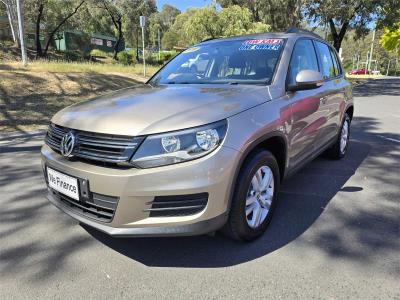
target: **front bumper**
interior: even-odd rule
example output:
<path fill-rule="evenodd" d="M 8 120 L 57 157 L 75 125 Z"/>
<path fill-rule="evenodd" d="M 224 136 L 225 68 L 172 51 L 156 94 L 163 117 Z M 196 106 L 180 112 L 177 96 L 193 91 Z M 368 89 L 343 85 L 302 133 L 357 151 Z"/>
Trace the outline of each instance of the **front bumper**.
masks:
<path fill-rule="evenodd" d="M 46 166 L 75 177 L 89 180 L 90 192 L 120 198 L 112 220 L 108 223 L 97 221 L 70 209 L 59 201 L 53 192 L 49 190 L 48 197 L 50 202 L 77 220 L 108 234 L 115 236 L 173 236 L 202 234 L 216 230 L 223 226 L 227 218 L 230 190 L 237 163 L 239 159 L 239 152 L 223 146 L 209 155 L 199 159 L 179 164 L 149 169 L 121 169 L 104 167 L 79 161 L 71 161 L 61 156 L 46 145 L 42 146 L 42 157 L 43 169 Z M 208 193 L 208 201 L 206 207 L 201 211 L 192 215 L 160 217 L 151 217 L 149 211 L 149 204 L 158 196 L 168 196 L 198 194 L 199 193 Z"/>

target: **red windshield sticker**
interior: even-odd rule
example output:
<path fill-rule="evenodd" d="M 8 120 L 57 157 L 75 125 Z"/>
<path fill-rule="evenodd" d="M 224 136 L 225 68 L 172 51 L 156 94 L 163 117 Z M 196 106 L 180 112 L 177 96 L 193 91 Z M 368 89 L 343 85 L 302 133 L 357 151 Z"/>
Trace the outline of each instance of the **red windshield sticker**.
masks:
<path fill-rule="evenodd" d="M 282 44 L 283 39 L 255 39 L 251 40 L 245 40 L 239 48 L 239 50 L 279 50 Z"/>

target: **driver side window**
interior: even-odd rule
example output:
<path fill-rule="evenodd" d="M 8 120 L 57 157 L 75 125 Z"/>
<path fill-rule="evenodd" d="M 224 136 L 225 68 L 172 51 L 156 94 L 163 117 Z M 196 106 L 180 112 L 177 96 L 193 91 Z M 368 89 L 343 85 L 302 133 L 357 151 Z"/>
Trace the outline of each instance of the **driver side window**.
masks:
<path fill-rule="evenodd" d="M 296 42 L 292 55 L 289 67 L 288 82 L 289 85 L 294 85 L 296 82 L 296 77 L 299 72 L 303 70 L 310 70 L 319 71 L 317 58 L 313 44 L 311 40 L 307 39 L 301 39 Z"/>

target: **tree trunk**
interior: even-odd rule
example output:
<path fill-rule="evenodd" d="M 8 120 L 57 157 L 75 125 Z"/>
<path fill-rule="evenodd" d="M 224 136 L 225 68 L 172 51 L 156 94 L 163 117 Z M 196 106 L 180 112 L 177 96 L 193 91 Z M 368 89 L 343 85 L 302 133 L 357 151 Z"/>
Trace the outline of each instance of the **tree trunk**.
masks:
<path fill-rule="evenodd" d="M 346 21 L 343 23 L 339 33 L 338 34 L 333 20 L 334 19 L 329 19 L 329 22 L 331 33 L 333 40 L 333 47 L 337 50 L 335 51 L 339 52 L 340 47 L 348 27 L 349 23 L 350 22 Z"/>
<path fill-rule="evenodd" d="M 295 5 L 293 13 L 293 18 L 292 16 L 291 24 L 289 24 L 293 27 L 298 27 L 299 25 L 300 15 L 301 11 L 302 1 L 300 0 L 296 0 L 294 4 Z"/>
<path fill-rule="evenodd" d="M 251 6 L 250 9 L 251 9 L 251 13 L 253 22 L 260 22 L 262 21 L 260 17 L 258 8 L 255 6 Z"/>
<path fill-rule="evenodd" d="M 76 14 L 80 7 L 84 4 L 85 0 L 84 0 L 79 3 L 79 4 L 75 9 L 75 10 L 68 15 L 56 26 L 54 30 L 50 32 L 45 48 L 43 54 L 45 57 L 47 54 L 47 52 L 54 35 L 66 21 L 74 15 Z"/>
<path fill-rule="evenodd" d="M 5 3 L 4 3 L 6 7 L 6 11 L 9 22 L 10 27 L 14 43 L 17 43 L 18 41 L 14 24 L 14 20 L 12 18 L 12 14 L 10 10 L 11 9 L 9 4 Z"/>
<path fill-rule="evenodd" d="M 42 50 L 40 39 L 40 25 L 43 13 L 44 6 L 42 2 L 41 2 L 38 9 L 38 13 L 35 26 L 35 36 L 36 52 L 36 57 L 40 57 L 43 55 Z"/>
<path fill-rule="evenodd" d="M 0 0 L 2 2 L 5 4 L 8 18 L 9 20 L 10 26 L 15 44 L 19 47 L 20 47 L 19 33 L 17 24 L 18 22 L 15 2 L 10 0 L 6 0 L 2 1 Z"/>
<path fill-rule="evenodd" d="M 114 46 L 114 53 L 113 58 L 114 60 L 118 60 L 118 57 L 117 57 L 119 50 L 120 44 L 123 38 L 122 25 L 122 18 L 118 18 L 120 19 L 116 20 L 118 33 L 118 39 Z"/>

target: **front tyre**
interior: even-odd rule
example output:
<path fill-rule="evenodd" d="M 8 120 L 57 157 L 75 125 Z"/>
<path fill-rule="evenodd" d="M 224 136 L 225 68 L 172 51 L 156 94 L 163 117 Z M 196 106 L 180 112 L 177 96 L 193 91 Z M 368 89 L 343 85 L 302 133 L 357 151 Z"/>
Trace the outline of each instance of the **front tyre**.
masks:
<path fill-rule="evenodd" d="M 276 203 L 277 193 L 280 186 L 280 179 L 278 163 L 275 158 L 269 151 L 262 150 L 257 152 L 246 161 L 237 178 L 235 190 L 233 195 L 229 217 L 224 231 L 231 237 L 237 240 L 244 241 L 250 241 L 255 239 L 264 233 L 271 220 Z"/>
<path fill-rule="evenodd" d="M 346 154 L 348 146 L 350 135 L 350 130 L 351 120 L 348 114 L 346 113 L 345 113 L 340 131 L 338 135 L 337 139 L 335 143 L 328 151 L 329 156 L 334 159 L 339 159 L 343 158 Z"/>

